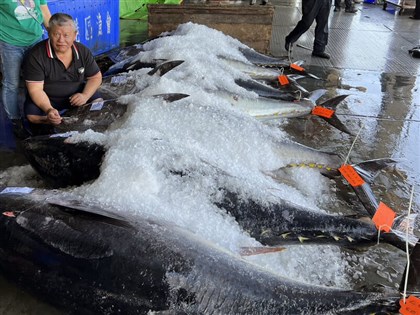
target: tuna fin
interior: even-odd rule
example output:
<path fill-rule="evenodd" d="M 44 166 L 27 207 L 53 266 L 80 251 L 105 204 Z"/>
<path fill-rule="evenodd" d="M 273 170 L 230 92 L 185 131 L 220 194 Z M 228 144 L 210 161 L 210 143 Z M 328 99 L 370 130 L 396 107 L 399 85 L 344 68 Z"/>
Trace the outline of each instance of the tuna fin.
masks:
<path fill-rule="evenodd" d="M 298 75 L 288 75 L 287 77 L 300 92 L 305 94 L 307 95 L 311 95 L 309 94 L 311 93 L 296 81 L 302 78 L 306 76 Z"/>
<path fill-rule="evenodd" d="M 329 118 L 322 116 L 318 116 L 334 127 L 343 132 L 350 135 L 354 135 L 339 119 L 336 115 L 335 112 L 337 105 L 349 95 L 340 95 L 333 98 L 327 100 L 320 104 L 318 106 L 323 107 L 334 110 L 334 111 L 333 115 Z"/>
<path fill-rule="evenodd" d="M 184 62 L 183 60 L 176 60 L 172 61 L 167 61 L 160 64 L 155 67 L 155 68 L 148 72 L 148 75 L 153 75 L 157 73 L 160 76 L 162 76 L 168 72 Z"/>
<path fill-rule="evenodd" d="M 352 165 L 357 172 L 366 182 L 370 183 L 374 182 L 373 181 L 381 170 L 397 162 L 396 160 L 389 158 L 382 158 L 380 159 L 376 159 L 364 161 L 356 164 L 352 164 Z"/>
<path fill-rule="evenodd" d="M 420 243 L 417 243 L 412 250 L 410 254 L 410 264 L 406 266 L 402 279 L 399 290 L 403 293 L 404 291 L 406 279 L 407 268 L 408 266 L 407 288 L 406 286 L 407 293 L 412 294 L 420 294 Z"/>
<path fill-rule="evenodd" d="M 152 96 L 154 97 L 161 98 L 166 101 L 168 102 L 172 102 L 191 96 L 187 94 L 177 93 L 167 93 L 165 94 L 157 94 Z"/>
<path fill-rule="evenodd" d="M 316 104 L 316 101 L 324 95 L 327 91 L 328 90 L 322 89 L 318 89 L 311 92 L 308 98 L 310 99 L 313 104 Z"/>
<path fill-rule="evenodd" d="M 289 80 L 296 81 L 301 79 L 306 78 L 306 76 L 297 74 L 288 74 L 287 76 Z"/>
<path fill-rule="evenodd" d="M 395 159 L 389 158 L 383 158 L 377 159 L 368 160 L 353 164 L 352 165 L 357 172 L 367 183 L 372 184 L 374 179 L 378 175 L 379 171 L 397 162 Z M 340 176 L 340 172 L 336 169 L 332 169 L 328 170 L 323 168 L 320 173 L 325 176 L 332 179 L 336 178 Z"/>
<path fill-rule="evenodd" d="M 263 254 L 270 253 L 279 252 L 284 250 L 287 248 L 277 246 L 269 247 L 271 246 L 267 246 L 263 247 L 241 247 L 240 250 L 240 255 L 243 256 L 247 256 Z"/>
<path fill-rule="evenodd" d="M 320 80 L 322 79 L 317 76 L 308 72 L 304 69 L 302 67 L 302 70 L 298 70 L 294 69 L 294 71 L 296 71 L 301 74 L 305 74 L 303 75 L 308 76 L 315 79 Z M 301 66 L 304 62 L 301 60 L 297 61 L 292 63 L 296 65 L 298 66 Z M 291 68 L 293 69 L 292 66 Z"/>
<path fill-rule="evenodd" d="M 339 95 L 335 97 L 327 100 L 320 104 L 317 104 L 322 107 L 327 107 L 327 108 L 335 110 L 338 104 L 348 96 L 349 95 Z"/>
<path fill-rule="evenodd" d="M 124 218 L 115 213 L 106 210 L 102 207 L 94 203 L 89 203 L 76 199 L 67 198 L 59 197 L 61 198 L 47 197 L 47 202 L 52 205 L 59 206 L 68 212 L 74 210 L 88 214 L 89 214 L 97 218 L 97 220 L 109 223 L 118 226 L 127 227 L 131 226 L 129 222 Z"/>

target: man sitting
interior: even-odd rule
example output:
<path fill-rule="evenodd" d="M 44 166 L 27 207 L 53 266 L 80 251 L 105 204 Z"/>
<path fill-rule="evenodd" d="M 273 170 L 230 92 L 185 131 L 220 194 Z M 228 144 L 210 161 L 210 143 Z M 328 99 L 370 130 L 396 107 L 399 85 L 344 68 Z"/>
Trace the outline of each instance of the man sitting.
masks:
<path fill-rule="evenodd" d="M 34 46 L 29 52 L 23 63 L 23 72 L 29 94 L 24 105 L 25 114 L 28 120 L 33 135 L 51 133 L 54 125 L 60 124 L 62 120 L 60 113 L 73 106 L 80 106 L 100 98 L 97 91 L 102 82 L 102 75 L 93 55 L 87 47 L 75 41 L 77 33 L 76 24 L 70 15 L 62 13 L 56 13 L 50 17 L 48 30 L 49 39 L 43 41 Z"/>

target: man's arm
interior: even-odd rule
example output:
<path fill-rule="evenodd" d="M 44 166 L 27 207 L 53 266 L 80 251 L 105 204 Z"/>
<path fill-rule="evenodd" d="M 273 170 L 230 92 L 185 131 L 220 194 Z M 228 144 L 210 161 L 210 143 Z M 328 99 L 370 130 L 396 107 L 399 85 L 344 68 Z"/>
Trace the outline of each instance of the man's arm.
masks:
<path fill-rule="evenodd" d="M 28 120 L 33 123 L 42 123 L 61 124 L 61 118 L 57 110 L 53 108 L 49 99 L 47 95 L 43 89 L 44 85 L 43 82 L 30 82 L 26 81 L 26 85 L 28 90 L 29 95 L 34 103 L 44 112 L 48 115 L 45 116 L 27 115 Z"/>
<path fill-rule="evenodd" d="M 40 8 L 43 15 L 43 23 L 46 29 L 48 30 L 49 25 L 49 21 L 51 16 L 50 9 L 49 11 L 48 5 L 40 5 Z"/>
<path fill-rule="evenodd" d="M 86 104 L 86 103 L 94 94 L 100 86 L 102 82 L 102 75 L 100 71 L 98 73 L 92 76 L 87 78 L 87 81 L 85 86 L 82 92 L 81 93 L 77 93 L 71 96 L 70 98 L 70 102 L 72 106 L 80 106 Z"/>

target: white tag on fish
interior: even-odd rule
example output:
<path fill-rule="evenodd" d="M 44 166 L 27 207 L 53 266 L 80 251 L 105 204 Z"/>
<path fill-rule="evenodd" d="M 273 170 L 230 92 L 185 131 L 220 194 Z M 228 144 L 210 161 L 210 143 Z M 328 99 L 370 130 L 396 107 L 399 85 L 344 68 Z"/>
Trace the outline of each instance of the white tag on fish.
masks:
<path fill-rule="evenodd" d="M 115 76 L 111 78 L 111 84 L 120 85 L 125 84 L 127 81 L 127 77 L 125 76 Z"/>
<path fill-rule="evenodd" d="M 0 194 L 13 193 L 28 194 L 32 192 L 33 190 L 33 188 L 25 187 L 7 187 L 1 191 Z"/>
<path fill-rule="evenodd" d="M 79 133 L 76 131 L 70 131 L 68 132 L 56 134 L 53 134 L 48 137 L 52 138 L 67 138 L 72 136 L 73 135 Z"/>
<path fill-rule="evenodd" d="M 104 102 L 102 101 L 98 102 L 95 102 L 91 104 L 90 111 L 98 111 L 102 109 L 103 107 Z"/>

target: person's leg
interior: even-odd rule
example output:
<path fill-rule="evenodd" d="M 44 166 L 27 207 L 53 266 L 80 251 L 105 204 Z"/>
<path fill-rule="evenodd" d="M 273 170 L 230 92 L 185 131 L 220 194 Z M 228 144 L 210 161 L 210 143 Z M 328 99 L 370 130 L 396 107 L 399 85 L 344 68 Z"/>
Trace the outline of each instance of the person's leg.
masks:
<path fill-rule="evenodd" d="M 345 12 L 350 13 L 356 13 L 358 10 L 354 7 L 353 2 L 352 0 L 345 0 Z"/>
<path fill-rule="evenodd" d="M 320 6 L 319 14 L 316 17 L 315 39 L 314 41 L 313 54 L 322 57 L 320 53 L 324 53 L 326 45 L 328 44 L 328 20 L 330 12 L 331 5 L 329 0 L 319 0 Z M 329 58 L 326 53 L 324 58 Z"/>
<path fill-rule="evenodd" d="M 416 19 L 420 19 L 420 0 L 416 0 L 416 3 L 414 13 L 412 17 L 411 15 L 411 18 Z"/>
<path fill-rule="evenodd" d="M 49 124 L 39 123 L 34 122 L 42 119 L 39 119 L 45 117 L 45 113 L 37 106 L 27 94 L 24 104 L 24 112 L 27 119 L 30 132 L 32 136 L 51 134 L 55 133 L 54 130 L 54 126 Z"/>
<path fill-rule="evenodd" d="M 336 12 L 340 11 L 341 5 L 341 0 L 334 0 L 334 12 Z M 344 0 L 347 1 L 349 0 Z"/>
<path fill-rule="evenodd" d="M 17 119 L 21 119 L 21 114 L 18 102 L 18 94 L 20 78 L 21 65 L 26 48 L 10 45 L 4 42 L 0 41 L 0 45 L 1 63 L 3 78 L 2 100 L 5 111 L 9 119 L 13 120 Z"/>
<path fill-rule="evenodd" d="M 288 47 L 299 39 L 301 35 L 305 33 L 312 25 L 319 10 L 319 5 L 317 5 L 318 1 L 316 0 L 303 0 L 302 5 L 302 17 L 296 26 L 289 34 L 285 39 L 285 48 Z"/>

